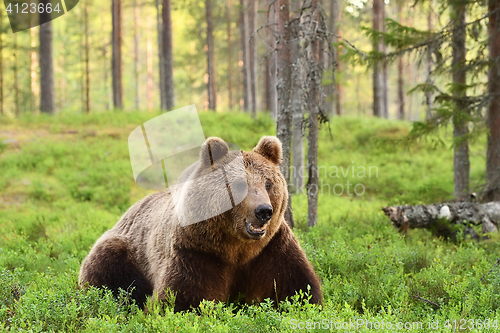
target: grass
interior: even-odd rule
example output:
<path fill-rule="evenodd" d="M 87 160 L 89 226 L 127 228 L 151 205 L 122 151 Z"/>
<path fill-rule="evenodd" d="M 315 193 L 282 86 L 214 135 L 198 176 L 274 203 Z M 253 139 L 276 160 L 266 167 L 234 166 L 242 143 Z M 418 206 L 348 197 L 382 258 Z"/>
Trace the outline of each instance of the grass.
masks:
<path fill-rule="evenodd" d="M 424 140 L 405 147 L 399 141 L 410 129 L 409 123 L 369 118 L 334 118 L 331 124 L 331 135 L 325 126 L 320 133 L 319 158 L 322 171 L 318 226 L 306 231 L 307 201 L 304 195 L 295 195 L 292 200 L 297 227 L 295 232 L 322 281 L 325 303 L 322 309 L 301 302 L 308 295 L 298 295 L 275 310 L 269 302 L 254 306 L 202 303 L 200 313 L 173 314 L 171 307 L 162 308 L 150 303 L 148 315 L 139 310 L 124 297 L 116 299 L 103 290 L 80 291 L 77 285 L 78 272 L 81 262 L 97 238 L 116 223 L 126 209 L 149 192 L 135 186 L 128 157 L 127 138 L 131 130 L 157 114 L 145 113 L 108 112 L 89 115 L 66 114 L 0 120 L 0 330 L 52 331 L 203 332 L 249 332 L 292 331 L 312 325 L 316 328 L 306 331 L 324 331 L 351 322 L 361 326 L 346 326 L 348 331 L 371 331 L 370 327 L 384 323 L 414 325 L 412 331 L 430 331 L 429 325 L 438 325 L 438 331 L 449 331 L 445 324 L 475 328 L 489 319 L 489 331 L 497 331 L 492 325 L 500 318 L 500 268 L 496 263 L 500 253 L 497 234 L 487 241 L 451 243 L 434 237 L 427 230 L 414 230 L 405 236 L 398 234 L 380 209 L 385 205 L 430 203 L 451 199 L 453 191 L 452 154 L 447 133 L 443 131 L 444 145 Z M 248 150 L 254 147 L 262 135 L 274 135 L 274 122 L 265 115 L 253 119 L 242 113 L 201 113 L 200 118 L 206 136 L 219 136 Z M 485 137 L 479 137 L 471 146 L 471 182 L 479 186 L 485 174 Z"/>

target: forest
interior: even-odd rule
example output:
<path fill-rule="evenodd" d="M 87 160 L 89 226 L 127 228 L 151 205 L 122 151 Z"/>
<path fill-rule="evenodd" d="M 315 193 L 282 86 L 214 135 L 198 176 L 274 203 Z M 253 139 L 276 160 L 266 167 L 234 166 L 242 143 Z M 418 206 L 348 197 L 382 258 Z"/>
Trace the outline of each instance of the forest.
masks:
<path fill-rule="evenodd" d="M 125 0 L 3 0 L 0 23 L 0 331 L 255 332 L 307 330 L 317 332 L 338 330 L 358 332 L 403 330 L 421 332 L 458 330 L 496 332 L 500 324 L 500 96 L 500 2 L 491 0 Z M 204 300 L 196 311 L 174 313 L 172 304 L 149 301 L 144 311 L 124 293 L 117 296 L 105 289 L 81 289 L 78 283 L 79 268 L 95 241 L 118 221 L 130 206 L 154 191 L 139 187 L 132 172 L 127 138 L 134 129 L 159 115 L 195 104 L 205 137 L 216 136 L 250 151 L 265 134 L 279 137 L 284 155 L 280 167 L 290 194 L 285 218 L 321 281 L 324 304 L 308 304 L 311 295 L 302 291 L 278 305 L 269 298 L 256 305 Z"/>

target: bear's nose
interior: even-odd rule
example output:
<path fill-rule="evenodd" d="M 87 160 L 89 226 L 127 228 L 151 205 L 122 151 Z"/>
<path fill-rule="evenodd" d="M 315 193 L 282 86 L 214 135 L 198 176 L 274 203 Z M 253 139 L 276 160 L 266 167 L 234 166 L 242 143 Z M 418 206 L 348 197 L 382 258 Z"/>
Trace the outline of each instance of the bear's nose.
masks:
<path fill-rule="evenodd" d="M 260 204 L 255 210 L 255 215 L 258 220 L 263 223 L 264 223 L 268 222 L 271 218 L 273 213 L 273 209 L 272 206 L 265 204 Z"/>

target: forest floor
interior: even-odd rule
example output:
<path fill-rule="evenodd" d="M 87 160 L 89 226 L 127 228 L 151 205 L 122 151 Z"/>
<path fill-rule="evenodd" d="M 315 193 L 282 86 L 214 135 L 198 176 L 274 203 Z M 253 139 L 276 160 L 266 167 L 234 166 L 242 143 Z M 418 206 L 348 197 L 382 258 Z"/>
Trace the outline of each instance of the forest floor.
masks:
<path fill-rule="evenodd" d="M 431 203 L 449 200 L 453 192 L 453 157 L 449 133 L 441 132 L 442 141 L 430 138 L 407 145 L 400 140 L 410 132 L 410 123 L 370 118 L 333 118 L 330 127 L 322 125 L 319 147 L 320 180 L 319 225 L 306 232 L 307 200 L 304 194 L 293 195 L 293 210 L 297 227 L 293 230 L 322 281 L 325 303 L 322 308 L 301 303 L 298 295 L 275 310 L 269 302 L 254 306 L 203 303 L 199 313 L 173 313 L 170 307 L 163 309 L 151 304 L 149 313 L 145 314 L 123 297 L 118 299 L 100 290 L 81 291 L 77 284 L 80 264 L 97 238 L 116 223 L 125 210 L 149 192 L 136 186 L 133 180 L 126 139 L 133 128 L 156 115 L 151 113 L 108 112 L 89 115 L 62 114 L 55 116 L 26 117 L 16 120 L 0 118 L 0 330 L 134 332 L 152 331 L 173 332 L 256 332 L 308 330 L 391 331 L 401 328 L 417 332 L 461 330 L 495 332 L 500 324 L 500 268 L 497 264 L 500 250 L 498 234 L 480 243 L 469 240 L 454 243 L 434 237 L 428 230 L 412 230 L 406 235 L 400 235 L 380 209 L 385 205 Z M 262 135 L 275 135 L 274 122 L 265 114 L 254 120 L 243 113 L 200 113 L 205 136 L 218 136 L 247 150 L 254 147 Z M 485 137 L 479 136 L 471 145 L 471 186 L 479 186 L 485 175 Z"/>

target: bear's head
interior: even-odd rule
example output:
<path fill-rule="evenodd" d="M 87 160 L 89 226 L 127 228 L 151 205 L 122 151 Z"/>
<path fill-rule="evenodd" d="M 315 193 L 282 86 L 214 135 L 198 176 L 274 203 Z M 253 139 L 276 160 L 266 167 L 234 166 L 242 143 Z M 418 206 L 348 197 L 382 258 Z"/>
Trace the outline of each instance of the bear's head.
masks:
<path fill-rule="evenodd" d="M 212 137 L 207 139 L 201 149 L 199 161 L 186 170 L 182 177 L 182 183 L 174 195 L 177 215 L 181 224 L 185 226 L 191 225 L 195 229 L 206 234 L 207 237 L 217 237 L 227 239 L 236 239 L 244 242 L 261 241 L 265 244 L 277 232 L 283 218 L 288 198 L 286 182 L 280 171 L 281 155 L 281 142 L 275 137 L 266 136 L 262 138 L 254 149 L 248 152 L 230 150 L 229 145 L 220 138 Z"/>

